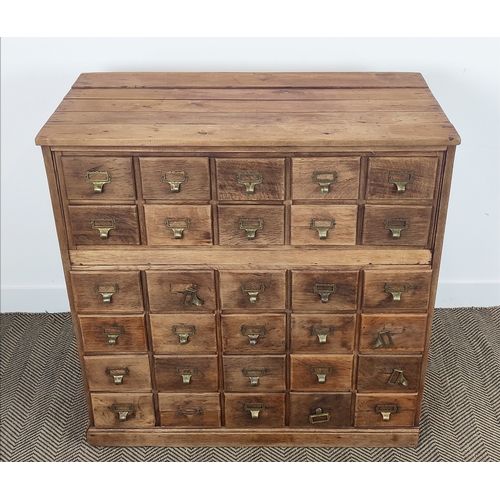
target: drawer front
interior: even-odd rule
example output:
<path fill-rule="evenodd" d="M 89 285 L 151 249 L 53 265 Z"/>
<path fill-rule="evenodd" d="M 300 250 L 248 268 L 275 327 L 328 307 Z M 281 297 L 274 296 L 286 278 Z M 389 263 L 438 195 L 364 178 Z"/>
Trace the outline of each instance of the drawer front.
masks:
<path fill-rule="evenodd" d="M 225 417 L 226 427 L 233 428 L 256 428 L 267 427 L 272 428 L 285 426 L 285 394 L 262 394 L 256 393 L 254 394 L 225 394 Z"/>
<path fill-rule="evenodd" d="M 384 206 L 366 205 L 365 210 L 363 232 L 362 240 L 363 244 L 370 245 L 413 246 L 419 246 L 424 247 L 428 246 L 429 236 L 431 225 L 432 207 L 428 206 L 424 207 L 393 205 L 395 206 Z"/>
<path fill-rule="evenodd" d="M 136 206 L 100 205 L 94 206 L 71 206 L 68 208 L 69 212 L 71 236 L 75 245 L 140 245 L 139 225 Z"/>
<path fill-rule="evenodd" d="M 218 390 L 218 368 L 216 355 L 210 355 L 208 356 L 155 356 L 155 366 L 156 380 L 158 391 L 192 392 L 213 392 Z"/>
<path fill-rule="evenodd" d="M 290 396 L 290 427 L 304 427 L 318 430 L 330 428 L 346 427 L 350 425 L 350 417 L 351 397 L 351 393 L 341 393 L 337 394 L 331 393 L 320 394 L 316 393 L 310 394 L 306 393 L 300 394 L 292 393 Z"/>
<path fill-rule="evenodd" d="M 285 195 L 284 182 L 284 159 L 254 159 L 250 158 L 238 159 L 216 159 L 216 164 L 218 195 L 218 200 L 242 200 L 246 201 L 265 200 L 283 200 Z"/>
<path fill-rule="evenodd" d="M 190 271 L 181 272 L 157 271 L 146 271 L 147 282 L 150 311 L 153 313 L 169 313 L 173 311 L 186 312 L 207 312 L 215 310 L 215 285 L 213 272 L 209 271 L 202 271 L 198 272 Z"/>
<path fill-rule="evenodd" d="M 210 393 L 194 394 L 179 394 L 159 393 L 158 398 L 159 403 L 160 421 L 161 426 L 192 428 L 212 428 L 221 426 L 221 411 L 219 398 L 219 394 Z"/>
<path fill-rule="evenodd" d="M 292 198 L 299 200 L 332 200 L 357 199 L 359 195 L 359 185 L 360 157 L 339 157 L 335 158 L 293 158 L 292 183 Z"/>
<path fill-rule="evenodd" d="M 353 365 L 353 355 L 308 355 L 294 354 L 290 356 L 291 368 L 291 389 L 294 391 L 345 391 L 351 389 L 351 384 Z"/>
<path fill-rule="evenodd" d="M 100 352 L 114 354 L 130 352 L 143 352 L 148 350 L 146 335 L 145 317 L 141 316 L 79 316 L 79 320 L 82 333 L 84 352 L 89 353 Z"/>
<path fill-rule="evenodd" d="M 216 353 L 217 349 L 215 316 L 212 314 L 185 314 L 181 315 L 165 314 L 161 315 L 151 314 L 150 319 L 151 330 L 153 349 L 155 353 L 174 354 Z"/>
<path fill-rule="evenodd" d="M 432 200 L 434 196 L 439 158 L 432 157 L 393 157 L 369 158 L 368 168 L 367 199 L 389 199 L 398 200 L 402 199 L 419 200 Z"/>
<path fill-rule="evenodd" d="M 281 314 L 238 315 L 221 315 L 222 341 L 224 353 L 233 354 L 245 354 L 284 353 L 286 346 L 286 316 Z"/>
<path fill-rule="evenodd" d="M 119 312 L 142 312 L 143 308 L 142 290 L 139 272 L 124 271 L 122 272 L 70 272 L 74 295 L 75 305 L 77 312 L 82 313 L 107 313 L 111 314 Z"/>
<path fill-rule="evenodd" d="M 432 270 L 412 271 L 382 271 L 368 270 L 364 272 L 364 283 L 363 308 L 385 308 L 394 310 L 409 309 L 427 309 L 429 301 L 430 287 L 432 275 Z"/>
<path fill-rule="evenodd" d="M 349 272 L 327 271 L 320 272 L 298 271 L 292 271 L 292 306 L 294 311 L 317 311 L 330 313 L 345 310 L 355 310 L 357 306 L 358 280 L 358 272 Z"/>
<path fill-rule="evenodd" d="M 187 245 L 212 245 L 212 226 L 211 209 L 210 205 L 202 206 L 160 205 L 144 205 L 145 214 L 147 239 L 148 245 L 182 246 Z"/>
<path fill-rule="evenodd" d="M 139 157 L 143 198 L 147 200 L 166 200 L 170 201 L 185 200 L 210 200 L 210 178 L 208 158 L 186 157 Z"/>
<path fill-rule="evenodd" d="M 241 245 L 248 246 L 271 245 L 284 245 L 284 206 L 244 205 L 231 206 L 218 206 L 219 222 L 219 237 L 221 245 Z"/>
<path fill-rule="evenodd" d="M 220 271 L 220 291 L 221 295 L 222 309 L 235 309 L 254 310 L 258 309 L 277 310 L 284 310 L 286 306 L 285 279 L 285 272 L 232 272 Z"/>
<path fill-rule="evenodd" d="M 61 156 L 60 160 L 66 188 L 66 193 L 69 200 L 85 200 L 91 202 L 100 202 L 110 200 L 132 200 L 136 197 L 132 158 L 128 157 L 105 157 L 73 156 Z"/>
<path fill-rule="evenodd" d="M 414 425 L 415 413 L 417 402 L 417 395 L 385 394 L 356 394 L 355 427 L 376 427 L 380 428 L 387 427 L 410 427 Z"/>
<path fill-rule="evenodd" d="M 151 380 L 148 354 L 144 355 L 97 356 L 85 356 L 84 361 L 86 377 L 91 391 L 115 392 L 142 392 L 151 390 Z"/>
<path fill-rule="evenodd" d="M 356 245 L 357 218 L 357 206 L 351 205 L 323 206 L 324 205 L 308 206 L 300 206 L 294 205 L 291 209 L 291 245 Z"/>
<path fill-rule="evenodd" d="M 279 392 L 285 390 L 285 356 L 227 356 L 223 356 L 224 378 L 225 390 L 231 392 Z"/>
<path fill-rule="evenodd" d="M 355 332 L 356 330 L 356 315 L 352 314 L 348 315 L 336 314 L 291 314 L 291 348 L 293 353 L 321 353 L 319 354 L 352 351 L 353 349 Z"/>
<path fill-rule="evenodd" d="M 400 392 L 407 393 L 417 392 L 419 388 L 422 356 L 380 356 L 360 355 L 358 366 L 358 378 L 357 387 L 359 392 L 391 392 L 396 393 Z"/>
<path fill-rule="evenodd" d="M 142 428 L 155 426 L 155 414 L 152 394 L 130 393 L 95 393 L 91 395 L 91 401 L 95 427 L 100 428 Z"/>

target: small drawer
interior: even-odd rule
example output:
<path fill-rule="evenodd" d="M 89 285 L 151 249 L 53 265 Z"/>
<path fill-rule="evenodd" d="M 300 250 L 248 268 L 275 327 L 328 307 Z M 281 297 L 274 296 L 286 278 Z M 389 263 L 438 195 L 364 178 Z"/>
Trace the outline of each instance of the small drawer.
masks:
<path fill-rule="evenodd" d="M 148 245 L 164 245 L 169 246 L 212 245 L 212 230 L 211 207 L 207 205 L 206 206 L 174 205 L 144 205 L 145 214 L 147 239 Z"/>
<path fill-rule="evenodd" d="M 153 348 L 155 353 L 187 354 L 200 353 L 217 353 L 215 316 L 212 314 L 187 314 L 179 315 L 165 314 L 163 315 L 151 314 L 150 319 Z"/>
<path fill-rule="evenodd" d="M 253 428 L 268 427 L 273 428 L 285 426 L 285 394 L 263 394 L 255 393 L 253 394 L 225 394 L 225 419 L 226 427 L 231 428 Z"/>
<path fill-rule="evenodd" d="M 238 159 L 229 158 L 225 159 L 216 159 L 216 165 L 218 192 L 218 199 L 222 201 L 227 200 L 242 200 L 246 201 L 265 200 L 283 200 L 285 192 L 284 185 L 284 170 L 285 160 L 280 158 L 276 159 L 264 159 L 242 158 Z"/>
<path fill-rule="evenodd" d="M 132 392 L 151 391 L 151 380 L 148 354 L 143 355 L 97 356 L 85 356 L 84 359 L 85 370 L 90 391 L 117 392 Z"/>
<path fill-rule="evenodd" d="M 61 156 L 60 160 L 66 188 L 67 198 L 71 201 L 85 200 L 91 202 L 98 202 L 116 200 L 134 200 L 136 195 L 132 162 L 132 157 L 109 157 L 67 156 Z"/>
<path fill-rule="evenodd" d="M 190 157 L 139 157 L 143 198 L 147 200 L 166 200 L 170 201 L 181 200 L 210 200 L 210 178 L 208 158 Z"/>
<path fill-rule="evenodd" d="M 206 356 L 155 356 L 155 367 L 157 387 L 158 391 L 195 392 L 213 392 L 218 390 L 218 367 L 216 354 Z"/>
<path fill-rule="evenodd" d="M 345 310 L 355 310 L 357 306 L 358 272 L 348 272 L 326 271 L 319 272 L 299 271 L 292 271 L 292 306 L 294 311 L 317 311 L 330 313 Z"/>
<path fill-rule="evenodd" d="M 223 349 L 225 353 L 234 354 L 239 354 L 284 353 L 286 346 L 285 342 L 286 338 L 286 316 L 281 314 L 238 315 L 222 315 L 222 337 Z"/>
<path fill-rule="evenodd" d="M 70 272 L 74 296 L 76 311 L 80 313 L 103 313 L 142 312 L 143 308 L 142 289 L 140 279 L 140 273 L 131 271 L 103 272 L 75 272 Z"/>
<path fill-rule="evenodd" d="M 414 425 L 415 413 L 417 402 L 417 395 L 385 394 L 356 394 L 355 422 L 354 423 L 355 427 L 411 427 Z"/>
<path fill-rule="evenodd" d="M 439 159 L 435 156 L 427 157 L 375 157 L 369 158 L 368 168 L 367 199 L 401 200 L 405 199 L 416 200 L 432 200 L 434 196 Z"/>
<path fill-rule="evenodd" d="M 410 393 L 419 391 L 419 387 L 422 356 L 395 356 L 359 355 L 357 388 L 359 392 L 399 392 Z"/>
<path fill-rule="evenodd" d="M 222 309 L 239 309 L 254 310 L 258 309 L 275 310 L 284 310 L 286 306 L 285 279 L 285 272 L 281 271 L 265 272 L 232 272 L 220 271 L 220 291 L 221 295 Z"/>
<path fill-rule="evenodd" d="M 365 208 L 362 243 L 366 245 L 418 246 L 425 247 L 428 245 L 429 235 L 431 224 L 432 206 L 423 207 L 395 205 L 393 206 L 383 206 L 367 205 Z"/>
<path fill-rule="evenodd" d="M 291 314 L 291 348 L 293 353 L 329 353 L 353 351 L 354 339 L 356 328 L 356 315 L 330 314 Z"/>
<path fill-rule="evenodd" d="M 353 205 L 346 205 L 326 206 L 322 205 L 310 206 L 300 206 L 294 205 L 291 209 L 291 245 L 356 245 L 357 217 L 357 206 Z"/>
<path fill-rule="evenodd" d="M 209 428 L 220 427 L 221 423 L 219 394 L 215 393 L 189 394 L 180 394 L 158 393 L 160 421 L 160 426 L 192 428 Z"/>
<path fill-rule="evenodd" d="M 155 414 L 152 394 L 130 393 L 95 393 L 91 395 L 91 401 L 94 420 L 94 426 L 100 428 L 142 428 L 155 426 Z"/>
<path fill-rule="evenodd" d="M 360 157 L 333 157 L 331 158 L 294 158 L 292 174 L 293 178 L 292 183 L 292 195 L 295 200 L 338 200 L 357 199 L 359 194 L 359 185 Z"/>
<path fill-rule="evenodd" d="M 146 335 L 146 328 L 144 315 L 138 316 L 79 316 L 79 320 L 82 333 L 84 352 L 89 353 L 96 353 L 98 352 L 114 354 L 130 352 L 143 352 L 148 350 Z"/>
<path fill-rule="evenodd" d="M 153 313 L 169 313 L 173 311 L 190 312 L 207 312 L 215 310 L 215 285 L 213 272 L 209 271 L 187 271 L 181 272 L 171 271 L 146 271 L 150 311 Z"/>
<path fill-rule="evenodd" d="M 351 384 L 353 365 L 353 355 L 311 355 L 293 354 L 291 357 L 291 390 L 298 391 L 345 391 L 351 389 Z"/>
<path fill-rule="evenodd" d="M 299 394 L 293 392 L 290 396 L 290 427 L 305 427 L 321 431 L 321 429 L 330 428 L 346 427 L 350 425 L 350 417 L 351 397 L 351 393 L 324 393 L 320 394 L 316 393 L 311 394 L 305 393 Z"/>
<path fill-rule="evenodd" d="M 233 205 L 231 206 L 218 206 L 219 228 L 219 237 L 221 245 L 243 245 L 247 246 L 270 245 L 284 245 L 284 206 L 244 205 Z"/>
<path fill-rule="evenodd" d="M 102 205 L 96 205 L 94 206 L 72 206 L 68 207 L 69 212 L 71 236 L 74 245 L 140 245 L 139 225 L 136 206 Z"/>
<path fill-rule="evenodd" d="M 427 309 L 429 300 L 432 271 L 429 269 L 420 271 L 382 271 L 368 270 L 364 272 L 364 283 L 363 308 L 385 308 L 394 310 L 409 309 Z"/>
<path fill-rule="evenodd" d="M 225 390 L 231 392 L 279 392 L 285 390 L 285 356 L 249 356 L 223 356 L 224 378 Z"/>
<path fill-rule="evenodd" d="M 422 352 L 424 348 L 426 328 L 427 324 L 427 314 L 363 314 L 361 318 L 361 327 L 360 344 L 359 348 L 361 352 L 412 352 Z"/>

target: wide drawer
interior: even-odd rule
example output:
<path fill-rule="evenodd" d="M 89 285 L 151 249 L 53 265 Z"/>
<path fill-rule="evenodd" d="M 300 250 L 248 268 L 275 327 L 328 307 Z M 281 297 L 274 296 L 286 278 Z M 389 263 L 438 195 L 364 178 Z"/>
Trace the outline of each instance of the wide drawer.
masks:
<path fill-rule="evenodd" d="M 94 393 L 90 395 L 94 420 L 94 426 L 100 428 L 134 428 L 155 427 L 155 414 L 152 394 L 136 393 Z"/>
<path fill-rule="evenodd" d="M 414 425 L 415 413 L 417 402 L 417 395 L 385 394 L 356 394 L 355 422 L 354 423 L 355 427 L 410 427 Z"/>
<path fill-rule="evenodd" d="M 251 394 L 225 394 L 225 421 L 226 427 L 233 428 L 256 428 L 267 427 L 271 428 L 282 427 L 285 425 L 285 394 L 270 394 L 255 393 Z"/>
<path fill-rule="evenodd" d="M 160 421 L 160 425 L 165 426 L 191 428 L 212 428 L 221 426 L 221 412 L 219 394 L 215 393 L 187 394 L 181 393 L 177 394 L 163 393 L 158 394 Z"/>
<path fill-rule="evenodd" d="M 290 396 L 290 427 L 303 427 L 320 430 L 326 428 L 331 428 L 346 427 L 350 425 L 350 417 L 351 397 L 351 393 L 301 393 L 303 394 L 292 393 Z"/>

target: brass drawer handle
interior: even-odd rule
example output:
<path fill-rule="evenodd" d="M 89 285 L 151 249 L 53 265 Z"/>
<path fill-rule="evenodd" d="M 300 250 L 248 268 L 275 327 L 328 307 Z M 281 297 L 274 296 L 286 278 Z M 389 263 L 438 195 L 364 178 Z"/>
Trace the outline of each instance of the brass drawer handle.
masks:
<path fill-rule="evenodd" d="M 109 239 L 109 231 L 116 228 L 116 222 L 114 218 L 95 218 L 91 220 L 91 225 L 92 229 L 95 229 L 99 231 L 100 238 L 105 239 Z"/>
<path fill-rule="evenodd" d="M 320 408 L 317 408 L 313 413 L 309 415 L 309 421 L 311 424 L 315 424 L 329 422 L 330 420 L 330 414 L 326 412 L 322 412 L 324 411 Z"/>
<path fill-rule="evenodd" d="M 259 417 L 260 412 L 266 409 L 268 407 L 262 403 L 245 403 L 243 407 L 245 411 L 249 411 L 252 419 L 258 419 Z"/>
<path fill-rule="evenodd" d="M 386 330 L 381 330 L 378 334 L 376 339 L 372 342 L 372 346 L 375 348 L 390 348 L 394 346 L 394 344 L 392 338 L 392 333 Z"/>
<path fill-rule="evenodd" d="M 201 408 L 185 408 L 181 406 L 177 406 L 177 413 L 183 415 L 202 415 L 203 413 L 203 409 Z"/>
<path fill-rule="evenodd" d="M 310 229 L 317 230 L 319 235 L 320 240 L 324 240 L 327 239 L 329 229 L 334 229 L 336 223 L 334 218 L 330 219 L 313 218 L 311 220 Z"/>
<path fill-rule="evenodd" d="M 264 228 L 264 222 L 262 218 L 239 218 L 239 228 L 245 231 L 249 240 L 254 240 L 256 236 L 256 232 Z"/>
<path fill-rule="evenodd" d="M 258 295 L 260 292 L 264 292 L 266 287 L 265 287 L 264 283 L 250 283 L 246 284 L 242 284 L 241 286 L 241 290 L 244 294 L 248 294 L 249 296 L 250 303 L 255 304 L 257 301 Z"/>
<path fill-rule="evenodd" d="M 262 369 L 258 369 L 252 368 L 248 369 L 244 368 L 242 371 L 244 377 L 248 377 L 250 381 L 250 385 L 253 386 L 257 386 L 259 382 L 260 377 L 266 375 L 266 370 L 261 368 Z"/>
<path fill-rule="evenodd" d="M 401 301 L 401 297 L 402 293 L 407 292 L 412 288 L 410 284 L 406 283 L 395 283 L 391 282 L 386 284 L 385 282 L 384 291 L 389 294 L 393 296 L 393 301 L 398 303 Z"/>
<path fill-rule="evenodd" d="M 391 374 L 387 382 L 390 385 L 397 385 L 399 384 L 405 386 L 403 387 L 408 387 L 409 385 L 409 381 L 404 376 L 404 371 L 401 369 L 397 369 L 395 368 Z"/>
<path fill-rule="evenodd" d="M 310 369 L 311 373 L 317 376 L 318 382 L 318 383 L 322 384 L 326 382 L 326 379 L 327 375 L 331 375 L 333 372 L 333 370 L 331 366 L 322 367 L 312 366 L 314 367 L 310 367 Z"/>
<path fill-rule="evenodd" d="M 106 368 L 105 373 L 113 378 L 114 384 L 116 385 L 120 385 L 123 383 L 123 379 L 125 375 L 129 375 L 129 370 L 126 366 L 121 368 Z"/>
<path fill-rule="evenodd" d="M 130 403 L 117 403 L 119 404 L 114 404 L 109 408 L 112 412 L 116 413 L 117 417 L 120 421 L 125 421 L 135 413 L 135 406 Z"/>
<path fill-rule="evenodd" d="M 119 336 L 124 334 L 125 332 L 124 327 L 122 326 L 102 326 L 100 327 L 101 331 L 101 334 L 107 337 L 109 345 L 115 346 L 117 344 L 117 340 Z"/>
<path fill-rule="evenodd" d="M 375 406 L 375 412 L 381 413 L 383 421 L 389 421 L 392 413 L 396 413 L 398 409 L 399 408 L 395 405 L 390 404 L 380 405 L 380 404 Z"/>
<path fill-rule="evenodd" d="M 184 184 L 188 182 L 188 174 L 184 171 L 170 171 L 166 172 L 162 172 L 162 182 L 170 184 L 171 193 L 179 193 L 181 184 Z"/>
<path fill-rule="evenodd" d="M 324 283 L 315 283 L 313 286 L 313 290 L 314 292 L 319 294 L 321 298 L 321 302 L 323 303 L 327 303 L 330 295 L 336 293 L 336 284 Z"/>
<path fill-rule="evenodd" d="M 321 344 L 326 344 L 328 335 L 333 335 L 334 331 L 334 327 L 333 325 L 325 326 L 319 326 L 313 325 L 310 330 L 311 331 L 311 335 L 316 336 L 318 337 L 320 345 Z"/>
<path fill-rule="evenodd" d="M 312 181 L 320 186 L 322 194 L 329 194 L 330 185 L 337 182 L 338 176 L 338 172 L 336 171 L 328 172 L 314 171 L 312 175 Z"/>
<path fill-rule="evenodd" d="M 241 331 L 242 335 L 247 336 L 249 340 L 250 345 L 256 345 L 259 338 L 265 335 L 266 331 L 266 327 L 263 325 L 241 325 Z"/>
<path fill-rule="evenodd" d="M 384 221 L 384 227 L 391 231 L 393 239 L 399 239 L 401 236 L 401 231 L 409 228 L 409 220 L 401 218 L 389 218 Z"/>
<path fill-rule="evenodd" d="M 176 367 L 176 374 L 181 376 L 182 378 L 183 384 L 190 384 L 192 376 L 197 374 L 199 370 L 195 367 L 188 367 L 182 368 Z"/>
<path fill-rule="evenodd" d="M 184 230 L 189 228 L 190 224 L 190 218 L 167 218 L 165 221 L 165 225 L 167 229 L 172 229 L 175 239 L 182 239 Z"/>
<path fill-rule="evenodd" d="M 263 180 L 262 173 L 258 172 L 237 172 L 237 180 L 238 184 L 244 185 L 246 189 L 246 195 L 253 195 L 255 191 L 255 186 L 261 184 Z"/>
<path fill-rule="evenodd" d="M 197 295 L 197 291 L 194 284 L 194 286 L 188 286 L 182 293 L 183 295 L 181 301 L 182 304 L 188 307 L 194 305 L 199 307 L 203 305 L 204 301 Z"/>
<path fill-rule="evenodd" d="M 196 329 L 194 325 L 178 324 L 180 325 L 172 325 L 172 333 L 177 336 L 178 336 L 180 344 L 186 344 L 188 341 L 190 336 L 194 335 L 196 333 Z"/>
<path fill-rule="evenodd" d="M 85 179 L 87 183 L 93 184 L 93 192 L 97 194 L 98 193 L 102 193 L 104 185 L 111 182 L 111 177 L 108 171 L 87 171 L 85 175 Z"/>
<path fill-rule="evenodd" d="M 119 292 L 119 288 L 118 284 L 95 284 L 94 288 L 95 292 L 101 294 L 103 299 L 103 303 L 110 304 L 113 295 Z"/>
<path fill-rule="evenodd" d="M 406 189 L 406 185 L 413 183 L 415 174 L 413 171 L 390 171 L 389 174 L 388 182 L 396 185 L 398 194 L 403 194 Z"/>

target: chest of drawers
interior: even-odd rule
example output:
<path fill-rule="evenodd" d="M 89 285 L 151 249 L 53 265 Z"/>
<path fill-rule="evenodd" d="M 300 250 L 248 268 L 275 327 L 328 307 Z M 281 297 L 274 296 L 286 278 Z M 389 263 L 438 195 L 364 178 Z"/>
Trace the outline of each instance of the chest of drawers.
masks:
<path fill-rule="evenodd" d="M 97 73 L 81 75 L 36 138 L 44 156 L 89 409 L 88 441 L 93 445 L 204 446 L 414 446 L 417 442 L 426 363 L 455 148 L 461 141 L 419 73 Z"/>

